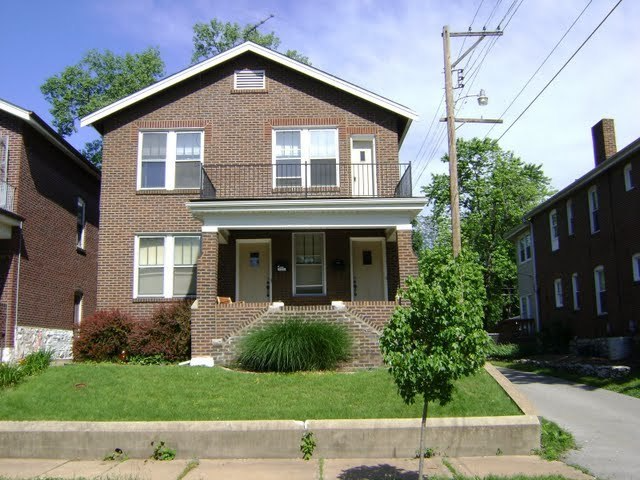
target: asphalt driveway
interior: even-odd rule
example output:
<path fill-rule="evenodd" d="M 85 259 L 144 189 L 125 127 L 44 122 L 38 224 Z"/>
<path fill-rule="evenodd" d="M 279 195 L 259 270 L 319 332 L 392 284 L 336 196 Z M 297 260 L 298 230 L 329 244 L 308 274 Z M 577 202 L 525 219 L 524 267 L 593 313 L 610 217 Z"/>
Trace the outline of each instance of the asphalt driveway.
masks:
<path fill-rule="evenodd" d="M 555 422 L 571 432 L 581 448 L 570 453 L 565 462 L 586 467 L 599 478 L 620 480 L 640 479 L 640 399 L 589 386 L 578 384 L 552 377 L 500 368 L 502 373 L 525 394 L 538 410 L 538 414 Z"/>

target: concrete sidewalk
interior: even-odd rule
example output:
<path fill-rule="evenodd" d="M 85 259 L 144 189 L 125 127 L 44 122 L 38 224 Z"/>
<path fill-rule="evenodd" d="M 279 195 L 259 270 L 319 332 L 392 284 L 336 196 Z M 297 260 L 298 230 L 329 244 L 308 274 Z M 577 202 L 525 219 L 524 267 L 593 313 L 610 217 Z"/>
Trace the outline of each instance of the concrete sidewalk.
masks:
<path fill-rule="evenodd" d="M 40 478 L 88 479 L 175 480 L 180 477 L 186 480 L 214 479 L 236 480 L 247 479 L 334 480 L 370 480 L 385 479 L 408 480 L 417 478 L 418 459 L 316 459 L 306 462 L 302 460 L 278 460 L 256 459 L 234 460 L 200 460 L 194 468 L 188 469 L 197 461 L 177 460 L 163 462 L 148 460 L 129 460 L 122 462 L 33 459 L 0 459 L 0 476 L 19 479 Z M 492 474 L 506 476 L 522 474 L 531 476 L 557 474 L 569 479 L 588 480 L 593 478 L 560 462 L 548 462 L 535 456 L 493 456 L 489 457 L 465 457 L 444 459 L 459 474 L 472 477 L 482 477 Z M 426 460 L 426 475 L 452 478 L 452 473 L 439 457 Z"/>

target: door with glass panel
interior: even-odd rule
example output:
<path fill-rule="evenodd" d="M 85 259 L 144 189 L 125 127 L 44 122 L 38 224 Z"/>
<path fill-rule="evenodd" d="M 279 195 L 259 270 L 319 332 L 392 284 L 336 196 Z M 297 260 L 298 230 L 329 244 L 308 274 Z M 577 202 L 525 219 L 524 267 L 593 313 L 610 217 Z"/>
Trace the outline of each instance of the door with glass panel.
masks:
<path fill-rule="evenodd" d="M 386 254 L 384 238 L 363 238 L 361 239 L 351 238 L 352 290 L 352 300 L 357 301 L 387 300 L 387 294 L 385 264 L 386 266 L 385 258 Z"/>
<path fill-rule="evenodd" d="M 236 292 L 237 301 L 256 302 L 266 302 L 271 300 L 271 278 L 270 239 L 252 239 L 250 240 L 236 240 L 237 279 Z"/>
<path fill-rule="evenodd" d="M 377 187 L 376 168 L 373 151 L 373 139 L 352 139 L 351 165 L 353 178 L 352 191 L 352 196 L 375 196 Z"/>

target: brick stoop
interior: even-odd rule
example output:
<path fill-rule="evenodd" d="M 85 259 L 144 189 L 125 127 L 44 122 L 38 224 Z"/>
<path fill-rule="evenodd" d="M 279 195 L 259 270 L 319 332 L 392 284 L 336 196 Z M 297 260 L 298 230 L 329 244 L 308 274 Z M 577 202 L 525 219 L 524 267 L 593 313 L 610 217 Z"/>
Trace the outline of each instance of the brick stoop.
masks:
<path fill-rule="evenodd" d="M 295 306 L 273 307 L 254 317 L 252 321 L 221 339 L 213 345 L 213 355 L 214 363 L 218 365 L 228 365 L 235 361 L 239 340 L 251 330 L 276 322 L 281 322 L 290 317 L 296 317 L 311 321 L 322 321 L 342 325 L 346 327 L 353 340 L 353 357 L 339 368 L 346 369 L 356 369 L 377 367 L 383 364 L 379 348 L 379 340 L 382 327 L 388 320 L 395 307 L 394 302 L 367 302 L 360 305 L 354 302 L 337 307 L 328 305 L 310 306 Z"/>

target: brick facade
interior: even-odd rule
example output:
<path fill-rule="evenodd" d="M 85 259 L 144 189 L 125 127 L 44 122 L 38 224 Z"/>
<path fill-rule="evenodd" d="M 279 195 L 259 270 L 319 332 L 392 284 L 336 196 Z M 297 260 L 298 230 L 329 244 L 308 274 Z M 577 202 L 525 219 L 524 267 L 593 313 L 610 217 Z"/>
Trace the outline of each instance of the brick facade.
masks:
<path fill-rule="evenodd" d="M 14 333 L 16 326 L 38 329 L 74 330 L 74 297 L 77 291 L 82 293 L 82 316 L 90 315 L 96 308 L 100 176 L 97 172 L 91 173 L 78 164 L 81 160 L 69 156 L 27 123 L 7 113 L 0 111 L 0 136 L 9 136 L 8 183 L 15 188 L 13 212 L 24 219 L 22 229 L 14 226 L 11 239 L 0 241 L 0 276 L 2 280 L 1 307 L 6 318 L 4 346 L 12 349 L 15 344 Z M 77 250 L 77 200 L 79 196 L 86 202 L 84 251 Z"/>

